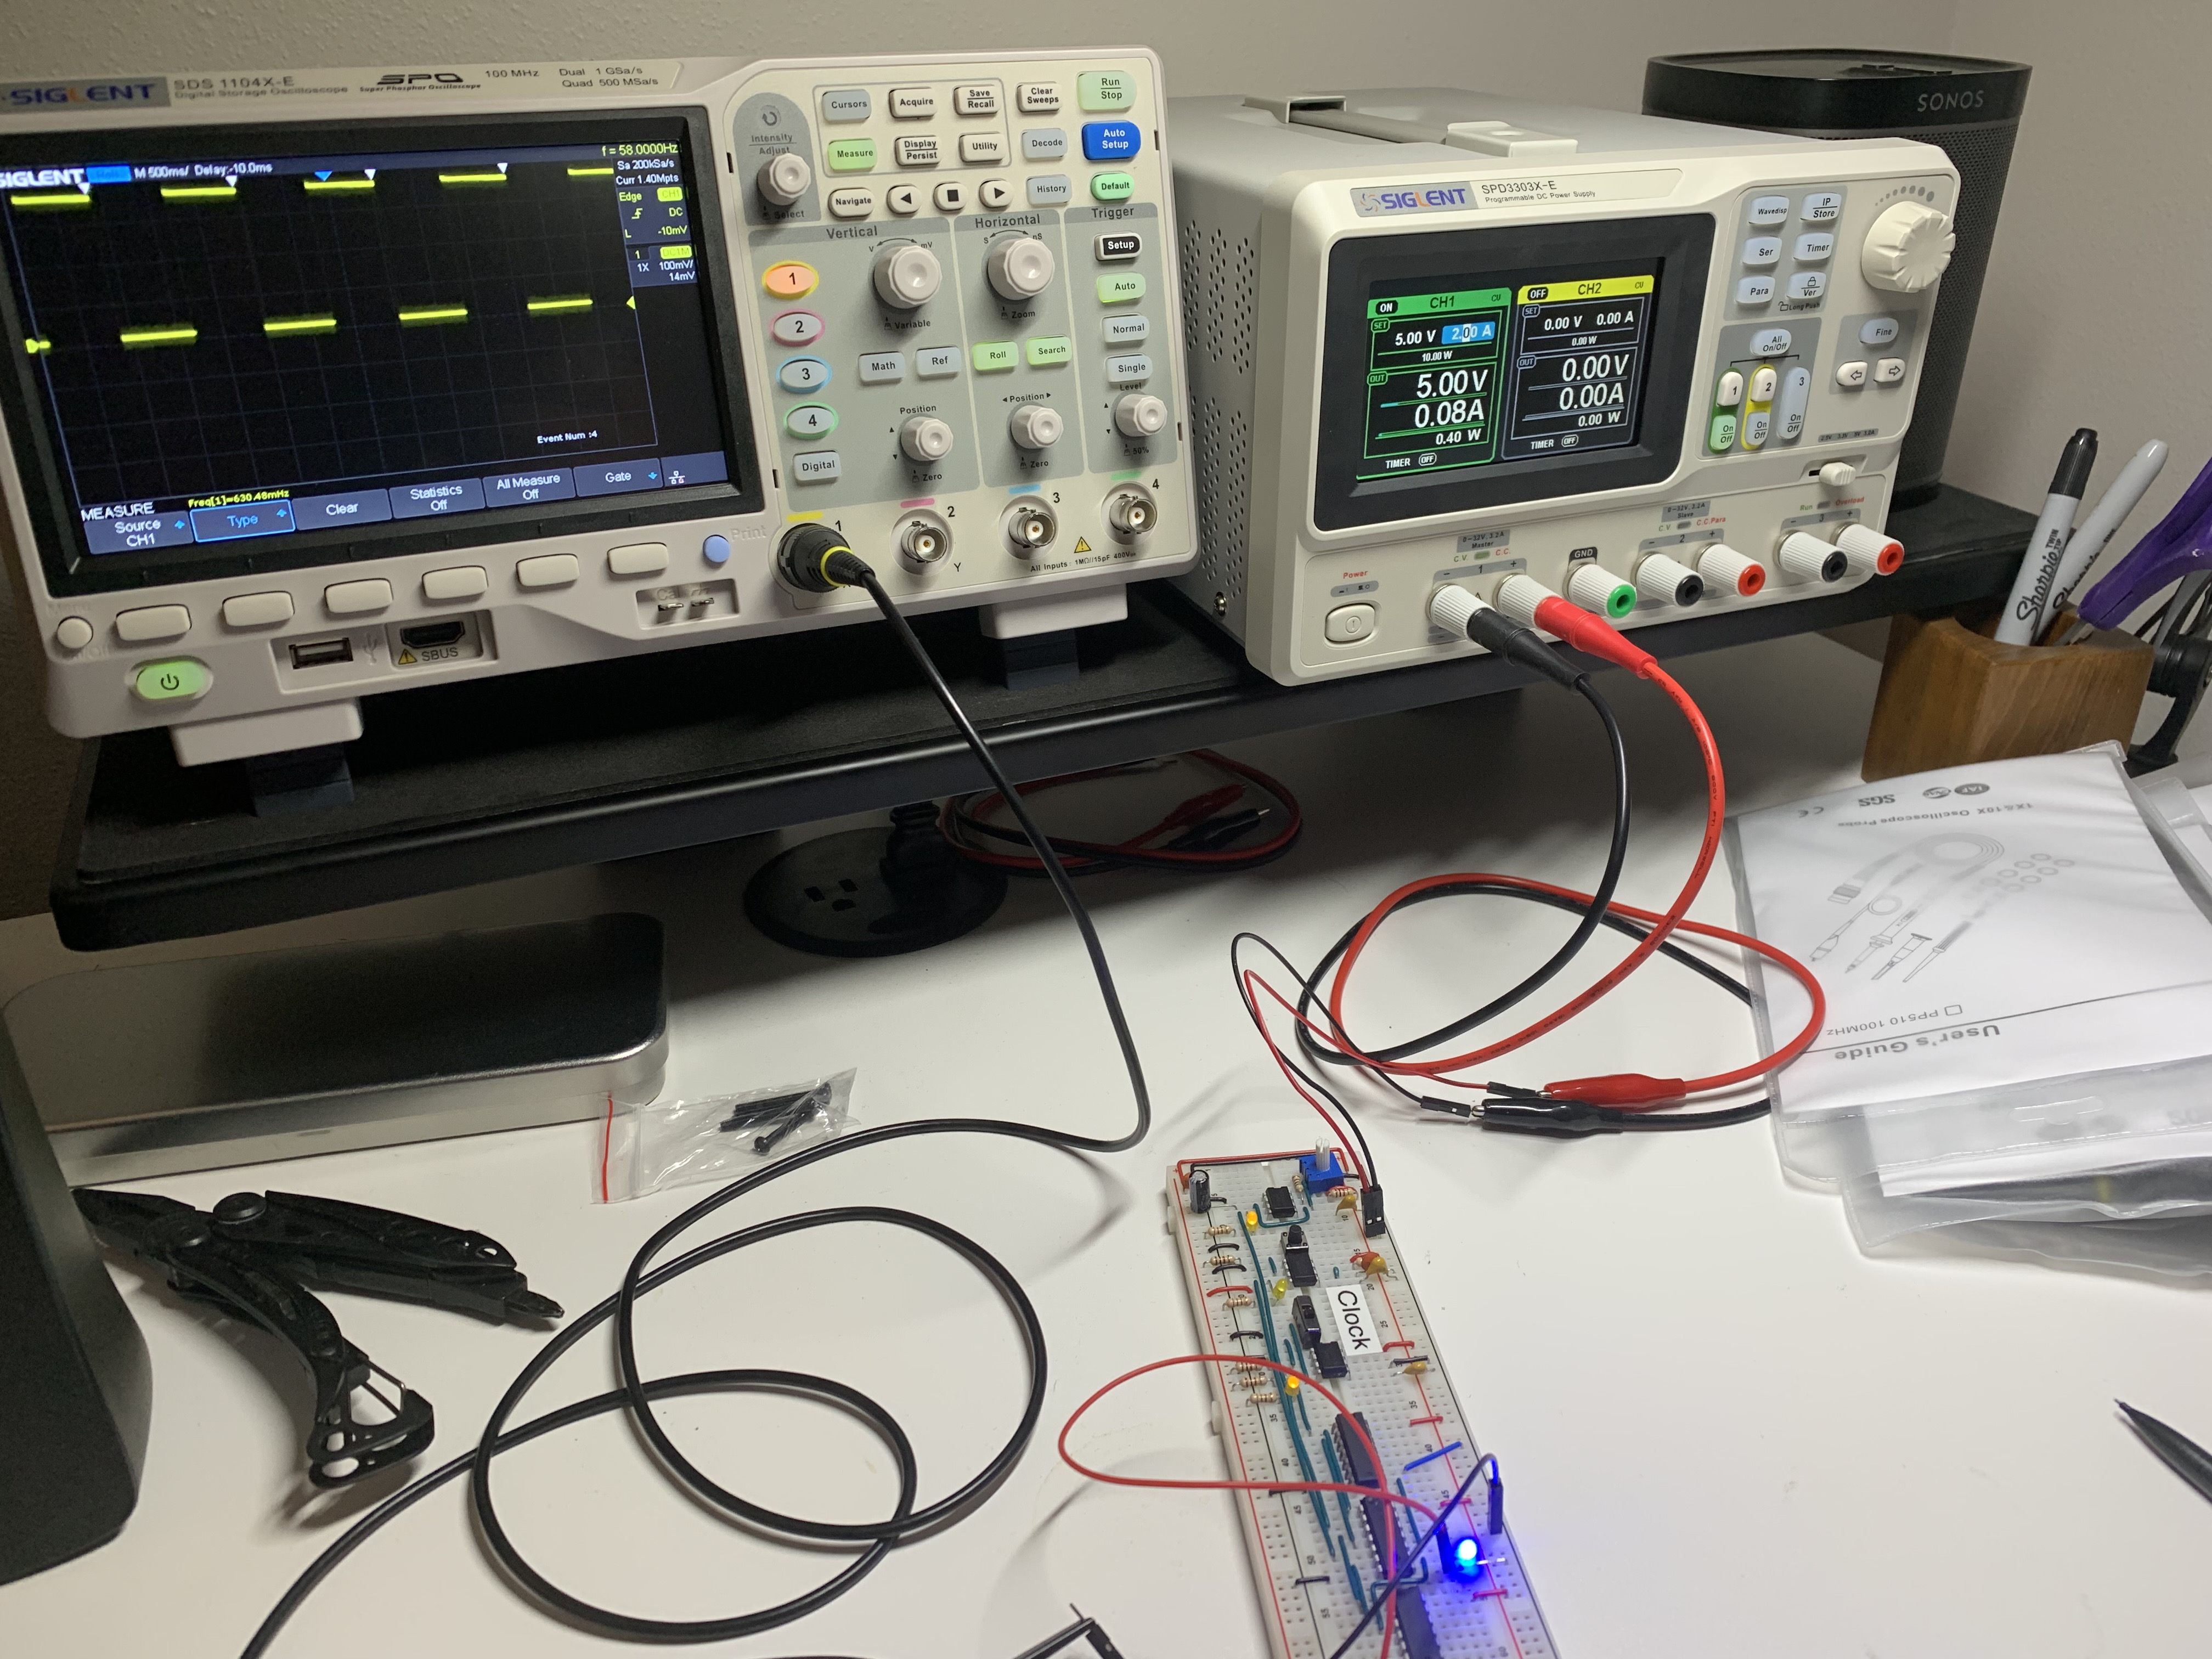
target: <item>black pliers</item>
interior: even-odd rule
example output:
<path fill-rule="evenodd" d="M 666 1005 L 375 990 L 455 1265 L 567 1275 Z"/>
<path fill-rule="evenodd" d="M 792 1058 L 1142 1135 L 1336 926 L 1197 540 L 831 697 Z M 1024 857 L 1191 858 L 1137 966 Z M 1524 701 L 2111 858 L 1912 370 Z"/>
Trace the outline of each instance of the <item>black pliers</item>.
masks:
<path fill-rule="evenodd" d="M 531 1290 L 508 1251 L 484 1235 L 382 1209 L 296 1194 L 237 1192 L 205 1213 L 178 1200 L 146 1194 L 85 1188 L 75 1194 L 79 1208 L 103 1242 L 165 1267 L 173 1288 L 257 1323 L 293 1347 L 313 1375 L 317 1400 L 306 1446 L 309 1480 L 321 1488 L 344 1485 L 426 1449 L 434 1433 L 432 1406 L 346 1340 L 330 1310 L 306 1287 L 310 1284 L 454 1310 L 494 1321 L 558 1319 L 560 1304 Z M 387 1420 L 363 1423 L 354 1413 L 355 1391 L 364 1389 L 392 1413 Z M 398 1390 L 396 1402 L 370 1382 L 372 1373 Z"/>

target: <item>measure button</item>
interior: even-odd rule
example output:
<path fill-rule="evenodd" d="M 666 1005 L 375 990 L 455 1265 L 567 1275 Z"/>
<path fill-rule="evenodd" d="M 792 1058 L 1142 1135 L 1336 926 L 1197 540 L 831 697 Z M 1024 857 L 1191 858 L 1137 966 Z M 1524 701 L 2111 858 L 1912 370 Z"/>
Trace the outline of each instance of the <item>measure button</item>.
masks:
<path fill-rule="evenodd" d="M 984 373 L 1006 371 L 1015 368 L 1018 361 L 1016 343 L 1012 341 L 976 343 L 972 348 L 972 362 L 976 371 Z"/>
<path fill-rule="evenodd" d="M 1134 302 L 1142 299 L 1146 292 L 1146 278 L 1141 272 L 1127 271 L 1099 276 L 1096 280 L 1096 291 L 1099 303 L 1112 305 Z"/>
<path fill-rule="evenodd" d="M 1025 343 L 1025 355 L 1028 364 L 1033 367 L 1060 366 L 1071 362 L 1073 356 L 1073 342 L 1067 337 L 1034 337 Z"/>
<path fill-rule="evenodd" d="M 186 701 L 204 696 L 212 684 L 212 673 L 205 664 L 197 659 L 187 658 L 153 661 L 140 665 L 132 672 L 132 690 L 140 699 L 149 702 Z"/>
<path fill-rule="evenodd" d="M 1113 203 L 1127 200 L 1133 192 L 1134 184 L 1130 175 L 1122 172 L 1110 172 L 1094 174 L 1091 181 L 1091 191 L 1095 200 Z"/>
<path fill-rule="evenodd" d="M 818 283 L 818 275 L 813 267 L 802 262 L 788 261 L 769 266 L 762 277 L 763 287 L 768 294 L 780 299 L 799 299 L 812 292 Z"/>
<path fill-rule="evenodd" d="M 1133 76 L 1121 71 L 1080 72 L 1077 77 L 1078 103 L 1083 110 L 1090 112 L 1125 111 L 1133 106 L 1136 91 Z"/>
<path fill-rule="evenodd" d="M 1139 154 L 1141 149 L 1141 131 L 1135 123 L 1128 121 L 1102 121 L 1085 124 L 1082 129 L 1085 159 L 1094 161 L 1126 159 Z"/>
<path fill-rule="evenodd" d="M 825 145 L 825 159 L 830 171 L 836 173 L 865 172 L 872 170 L 878 162 L 878 146 L 874 137 L 830 138 Z"/>
<path fill-rule="evenodd" d="M 1352 644 L 1365 640 L 1374 633 L 1376 616 L 1375 605 L 1363 603 L 1340 606 L 1328 612 L 1324 619 L 1324 638 L 1332 644 Z"/>

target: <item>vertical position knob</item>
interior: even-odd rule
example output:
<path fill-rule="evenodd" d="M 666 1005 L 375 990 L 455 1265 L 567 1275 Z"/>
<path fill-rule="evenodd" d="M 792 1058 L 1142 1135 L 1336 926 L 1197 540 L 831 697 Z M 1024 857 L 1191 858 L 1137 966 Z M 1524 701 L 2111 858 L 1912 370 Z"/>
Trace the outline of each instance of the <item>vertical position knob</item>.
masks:
<path fill-rule="evenodd" d="M 905 422 L 900 431 L 899 442 L 902 453 L 912 461 L 927 464 L 942 460 L 954 447 L 955 435 L 950 424 L 933 416 L 916 416 Z"/>
<path fill-rule="evenodd" d="M 1160 432 L 1167 422 L 1169 410 L 1164 400 L 1151 394 L 1132 393 L 1121 397 L 1116 404 L 1114 417 L 1115 428 L 1124 436 L 1134 439 L 1148 438 Z"/>
<path fill-rule="evenodd" d="M 884 246 L 877 255 L 872 266 L 873 284 L 884 304 L 899 309 L 915 309 L 934 296 L 941 284 L 941 267 L 936 255 L 927 248 L 913 242 L 892 242 Z"/>
<path fill-rule="evenodd" d="M 1794 580 L 1832 582 L 1842 579 L 1848 568 L 1848 557 L 1841 549 L 1805 532 L 1794 532 L 1783 541 L 1777 559 L 1784 573 Z"/>
<path fill-rule="evenodd" d="M 1872 225 L 1862 250 L 1861 268 L 1866 281 L 1875 288 L 1905 293 L 1919 293 L 1937 280 L 1950 263 L 1956 240 L 1950 216 L 1921 203 L 1903 200 L 1883 210 Z"/>
<path fill-rule="evenodd" d="M 1635 587 L 1590 560 L 1575 566 L 1566 586 L 1566 597 L 1576 605 L 1593 613 L 1616 621 L 1627 616 L 1634 609 L 1638 597 Z"/>
<path fill-rule="evenodd" d="M 1063 432 L 1063 421 L 1059 413 L 1048 406 L 1037 404 L 1023 404 L 1013 411 L 1009 422 L 1012 441 L 1022 448 L 1035 451 L 1048 448 L 1058 441 Z"/>
<path fill-rule="evenodd" d="M 1033 236 L 1005 237 L 993 243 L 986 258 L 986 276 L 992 288 L 1003 299 L 1017 301 L 1030 299 L 1042 293 L 1051 283 L 1055 271 L 1055 260 L 1048 245 Z"/>
<path fill-rule="evenodd" d="M 1838 537 L 1837 545 L 1845 555 L 1850 572 L 1856 575 L 1892 574 L 1901 566 L 1905 552 L 1900 542 L 1864 524 L 1854 523 L 1847 526 Z"/>
<path fill-rule="evenodd" d="M 1659 604 L 1692 606 L 1704 598 L 1705 580 L 1695 571 L 1664 554 L 1654 553 L 1643 559 L 1635 568 L 1635 583 L 1638 595 Z"/>
<path fill-rule="evenodd" d="M 1759 594 L 1765 586 L 1766 576 L 1765 567 L 1723 544 L 1714 543 L 1697 556 L 1697 570 L 1705 581 L 1718 592 L 1747 598 Z"/>
<path fill-rule="evenodd" d="M 789 206 L 799 201 L 813 182 L 811 170 L 805 157 L 789 151 L 775 155 L 761 167 L 755 179 L 761 197 L 770 204 L 781 207 Z"/>

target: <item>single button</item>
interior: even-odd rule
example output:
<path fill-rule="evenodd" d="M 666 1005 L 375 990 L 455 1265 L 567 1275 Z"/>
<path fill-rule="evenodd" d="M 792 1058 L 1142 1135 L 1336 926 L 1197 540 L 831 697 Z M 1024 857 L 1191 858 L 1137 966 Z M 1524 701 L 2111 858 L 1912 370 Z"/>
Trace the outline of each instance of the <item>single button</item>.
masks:
<path fill-rule="evenodd" d="M 666 544 L 659 543 L 641 543 L 610 549 L 607 557 L 611 574 L 620 576 L 654 574 L 665 570 L 669 563 L 669 550 Z"/>
<path fill-rule="evenodd" d="M 472 565 L 434 570 L 425 573 L 422 580 L 422 591 L 428 599 L 443 601 L 476 598 L 486 592 L 489 575 L 483 567 Z"/>
<path fill-rule="evenodd" d="M 1725 408 L 1734 408 L 1741 403 L 1745 387 L 1744 376 L 1739 371 L 1730 370 L 1723 374 L 1717 382 L 1714 400 L 1716 405 Z"/>
<path fill-rule="evenodd" d="M 858 378 L 861 384 L 870 385 L 896 382 L 904 379 L 905 360 L 902 352 L 865 353 L 859 361 Z"/>
<path fill-rule="evenodd" d="M 1807 223 L 1831 223 L 1839 216 L 1844 198 L 1840 192 L 1815 192 L 1806 196 L 1801 205 L 1800 217 Z"/>
<path fill-rule="evenodd" d="M 1854 389 L 1865 386 L 1869 377 L 1869 366 L 1864 361 L 1850 361 L 1838 363 L 1835 371 L 1835 380 L 1839 388 Z"/>
<path fill-rule="evenodd" d="M 1832 234 L 1826 232 L 1813 232 L 1799 235 L 1793 246 L 1793 258 L 1802 263 L 1819 263 L 1827 260 L 1832 254 L 1834 241 Z"/>
<path fill-rule="evenodd" d="M 1066 175 L 1031 175 L 1026 181 L 1027 202 L 1033 206 L 1062 205 L 1073 200 L 1072 182 Z"/>
<path fill-rule="evenodd" d="M 83 617 L 72 616 L 62 618 L 54 629 L 55 642 L 62 650 L 71 652 L 80 651 L 91 642 L 94 634 L 92 625 Z"/>
<path fill-rule="evenodd" d="M 1744 416 L 1741 434 L 1742 448 L 1754 451 L 1763 447 L 1771 430 L 1771 413 L 1766 410 L 1752 410 Z"/>
<path fill-rule="evenodd" d="M 1033 337 L 1025 343 L 1025 359 L 1030 367 L 1062 366 L 1073 361 L 1073 341 L 1066 337 Z"/>
<path fill-rule="evenodd" d="M 1753 199 L 1749 209 L 1748 222 L 1753 226 L 1772 226 L 1783 224 L 1788 218 L 1790 206 L 1790 198 L 1781 196 L 1764 196 Z"/>
<path fill-rule="evenodd" d="M 798 437 L 818 437 L 829 435 L 837 428 L 838 420 L 836 411 L 826 404 L 811 404 L 796 406 L 786 413 L 785 424 L 787 431 Z"/>
<path fill-rule="evenodd" d="M 525 588 L 544 588 L 574 583 L 580 576 L 580 563 L 576 556 L 569 554 L 539 555 L 519 561 L 515 568 L 516 580 Z"/>
<path fill-rule="evenodd" d="M 726 563 L 731 556 L 731 544 L 727 537 L 718 532 L 704 538 L 702 545 L 702 556 L 708 564 L 718 568 Z"/>
<path fill-rule="evenodd" d="M 995 211 L 1007 207 L 1013 201 L 1011 184 L 1006 179 L 994 178 L 982 180 L 977 187 L 978 200 L 984 208 Z"/>
<path fill-rule="evenodd" d="M 1142 383 L 1152 374 L 1152 366 L 1148 355 L 1109 356 L 1104 363 L 1105 380 L 1111 385 L 1131 385 Z"/>
<path fill-rule="evenodd" d="M 955 88 L 954 100 L 956 112 L 962 117 L 986 116 L 997 113 L 1000 106 L 998 89 L 995 86 L 980 85 Z"/>
<path fill-rule="evenodd" d="M 114 624 L 117 635 L 123 641 L 133 643 L 173 638 L 185 635 L 191 627 L 190 611 L 182 605 L 167 605 L 124 611 L 116 617 Z"/>
<path fill-rule="evenodd" d="M 1789 368 L 1783 376 L 1781 395 L 1776 410 L 1778 436 L 1784 442 L 1794 441 L 1802 435 L 1809 395 L 1810 371 L 1801 364 Z"/>
<path fill-rule="evenodd" d="M 868 172 L 874 168 L 878 161 L 878 146 L 874 137 L 857 137 L 827 140 L 824 149 L 825 159 L 829 170 L 834 173 Z"/>
<path fill-rule="evenodd" d="M 1141 131 L 1134 122 L 1121 120 L 1085 123 L 1082 129 L 1085 159 L 1093 161 L 1123 160 L 1136 155 L 1141 149 Z"/>
<path fill-rule="evenodd" d="M 1776 283 L 1771 276 L 1751 276 L 1740 279 L 1735 289 L 1736 303 L 1745 306 L 1760 306 L 1771 301 L 1774 295 Z"/>
<path fill-rule="evenodd" d="M 1789 298 L 1799 300 L 1818 300 L 1825 295 L 1827 281 L 1826 273 L 1817 270 L 1806 270 L 1795 273 L 1788 279 L 1787 292 Z"/>
<path fill-rule="evenodd" d="M 957 375 L 959 370 L 961 354 L 958 347 L 922 348 L 915 352 L 915 372 L 919 379 L 935 379 Z"/>
<path fill-rule="evenodd" d="M 1376 626 L 1376 609 L 1371 605 L 1360 603 L 1337 607 L 1328 613 L 1324 620 L 1324 638 L 1334 645 L 1355 643 L 1371 636 Z"/>
<path fill-rule="evenodd" d="M 1142 249 L 1142 236 L 1135 233 L 1109 233 L 1097 235 L 1095 244 L 1095 257 L 1101 263 L 1124 261 L 1138 258 Z"/>
<path fill-rule="evenodd" d="M 1787 355 L 1792 347 L 1792 334 L 1789 329 L 1772 328 L 1761 331 L 1752 337 L 1751 349 L 1754 356 L 1771 358 Z"/>
<path fill-rule="evenodd" d="M 204 662 L 187 658 L 150 662 L 137 666 L 132 674 L 132 690 L 140 699 L 149 702 L 188 701 L 204 696 L 212 684 L 212 672 Z"/>
<path fill-rule="evenodd" d="M 325 608 L 331 615 L 348 615 L 368 613 L 388 608 L 392 602 L 392 588 L 389 580 L 382 579 L 367 579 L 331 585 L 325 588 L 323 596 Z"/>
<path fill-rule="evenodd" d="M 1102 322 L 1102 338 L 1108 345 L 1126 345 L 1144 342 L 1149 336 L 1149 322 L 1146 317 L 1136 315 L 1109 315 Z"/>
<path fill-rule="evenodd" d="M 826 385 L 831 378 L 832 372 L 830 365 L 821 358 L 809 356 L 789 359 L 783 362 L 777 370 L 778 383 L 786 390 L 796 392 L 811 392 Z"/>
<path fill-rule="evenodd" d="M 865 218 L 872 212 L 874 203 L 873 192 L 865 189 L 847 186 L 832 191 L 828 197 L 828 206 L 832 216 L 841 219 L 854 219 Z"/>
<path fill-rule="evenodd" d="M 289 620 L 295 614 L 295 604 L 291 593 L 283 590 L 229 597 L 223 602 L 222 611 L 224 622 L 229 626 L 240 629 L 271 626 Z"/>
<path fill-rule="evenodd" d="M 947 180 L 938 185 L 932 194 L 934 204 L 939 212 L 954 215 L 963 210 L 966 204 L 966 193 L 964 186 L 959 181 Z"/>
<path fill-rule="evenodd" d="M 921 198 L 916 187 L 910 185 L 900 185 L 892 187 L 886 192 L 886 204 L 892 213 L 903 216 L 911 216 L 917 212 L 921 204 Z"/>
<path fill-rule="evenodd" d="M 1007 158 L 1006 146 L 1003 137 L 994 133 L 969 133 L 962 136 L 959 142 L 960 156 L 964 164 L 996 164 L 1004 162 Z"/>
<path fill-rule="evenodd" d="M 1723 413 L 1713 416 L 1709 430 L 1709 448 L 1715 453 L 1725 453 L 1734 446 L 1737 430 L 1737 417 L 1733 414 Z"/>
<path fill-rule="evenodd" d="M 940 161 L 940 144 L 935 134 L 902 135 L 894 142 L 894 156 L 901 167 L 935 167 Z"/>
<path fill-rule="evenodd" d="M 1050 113 L 1058 112 L 1063 97 L 1057 83 L 1024 83 L 1018 86 L 1017 92 L 1018 106 L 1021 112 L 1027 114 Z"/>
<path fill-rule="evenodd" d="M 1065 130 L 1057 128 L 1024 129 L 1020 135 L 1022 158 L 1028 162 L 1061 160 L 1067 153 L 1067 137 Z"/>
<path fill-rule="evenodd" d="M 792 468 L 794 482 L 799 483 L 817 483 L 836 481 L 841 474 L 841 462 L 838 451 L 821 451 L 793 455 Z"/>
<path fill-rule="evenodd" d="M 764 290 L 775 298 L 790 300 L 801 298 L 812 292 L 818 283 L 818 275 L 813 267 L 802 262 L 787 261 L 769 266 L 763 274 L 762 281 Z"/>
<path fill-rule="evenodd" d="M 1741 263 L 1748 267 L 1761 268 L 1774 266 L 1779 259 L 1781 245 L 1778 237 L 1753 237 L 1744 243 L 1741 254 Z"/>
<path fill-rule="evenodd" d="M 821 338 L 825 330 L 823 320 L 819 315 L 805 310 L 780 313 L 771 322 L 771 337 L 779 343 L 788 345 L 810 344 Z"/>
<path fill-rule="evenodd" d="M 892 118 L 902 120 L 923 120 L 932 118 L 936 112 L 936 101 L 933 90 L 927 88 L 894 88 L 888 93 L 888 109 Z"/>
<path fill-rule="evenodd" d="M 1124 271 L 1099 276 L 1096 279 L 1097 297 L 1101 304 L 1130 303 L 1143 299 L 1146 290 L 1146 278 L 1141 272 Z"/>
<path fill-rule="evenodd" d="M 1906 366 L 1905 360 L 1895 357 L 1884 357 L 1876 362 L 1872 376 L 1874 382 L 1878 385 L 1889 385 L 1899 383 L 1905 378 Z"/>
<path fill-rule="evenodd" d="M 822 118 L 825 124 L 849 124 L 866 121 L 872 116 L 872 100 L 870 92 L 864 88 L 842 88 L 826 91 L 821 95 L 820 105 Z"/>
<path fill-rule="evenodd" d="M 1859 331 L 1859 341 L 1872 347 L 1891 343 L 1899 337 L 1899 326 L 1898 319 L 1889 317 L 1878 317 L 1864 322 Z"/>
<path fill-rule="evenodd" d="M 1761 365 L 1750 376 L 1747 391 L 1750 401 L 1754 404 L 1767 404 L 1772 401 L 1778 385 L 1777 371 L 1770 365 Z"/>
<path fill-rule="evenodd" d="M 976 343 L 972 348 L 972 359 L 975 368 L 979 372 L 989 373 L 1010 370 L 1018 366 L 1018 357 L 1016 343 L 1012 341 Z"/>
<path fill-rule="evenodd" d="M 1080 72 L 1077 77 L 1077 97 L 1080 107 L 1086 112 L 1109 112 L 1127 110 L 1134 106 L 1136 90 L 1134 77 L 1122 71 Z"/>
<path fill-rule="evenodd" d="M 1128 199 L 1134 191 L 1133 180 L 1128 173 L 1116 171 L 1093 174 L 1091 182 L 1091 193 L 1095 200 L 1108 203 L 1116 203 Z"/>

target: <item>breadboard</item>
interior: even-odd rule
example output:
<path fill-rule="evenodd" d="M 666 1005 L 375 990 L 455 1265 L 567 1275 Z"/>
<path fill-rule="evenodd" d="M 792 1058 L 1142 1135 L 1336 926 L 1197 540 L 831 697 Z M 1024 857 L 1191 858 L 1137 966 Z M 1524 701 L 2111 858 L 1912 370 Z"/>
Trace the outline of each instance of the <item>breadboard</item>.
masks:
<path fill-rule="evenodd" d="M 1380 1459 L 1382 1480 L 1432 1510 L 1440 1510 L 1483 1455 L 1443 1370 L 1401 1258 L 1389 1235 L 1364 1232 L 1356 1179 L 1310 1192 L 1299 1152 L 1180 1162 L 1168 1180 L 1170 1218 L 1204 1352 L 1254 1352 L 1319 1380 L 1363 1419 Z M 1249 1491 L 1235 1493 L 1275 1659 L 1328 1659 L 1352 1632 L 1386 1578 L 1372 1512 L 1383 1507 L 1340 1493 Z M 1489 1532 L 1488 1478 L 1478 1479 L 1400 1591 L 1391 1655 L 1407 1659 L 1555 1659 L 1556 1652 L 1507 1528 Z M 1231 1479 L 1362 1483 L 1327 1400 L 1276 1372 L 1205 1365 Z M 1401 1567 L 1428 1524 L 1396 1504 Z M 1351 1651 L 1358 1659 L 1380 1654 L 1379 1613 Z M 1192 1204 L 1191 1180 L 1203 1171 L 1212 1200 L 1202 1212 Z M 1472 1568 L 1457 1561 L 1459 1543 L 1473 1538 L 1480 1559 Z M 1292 1229 L 1304 1237 L 1308 1261 L 1292 1255 Z M 1299 1297 L 1310 1297 L 1312 1319 L 1302 1319 Z"/>

